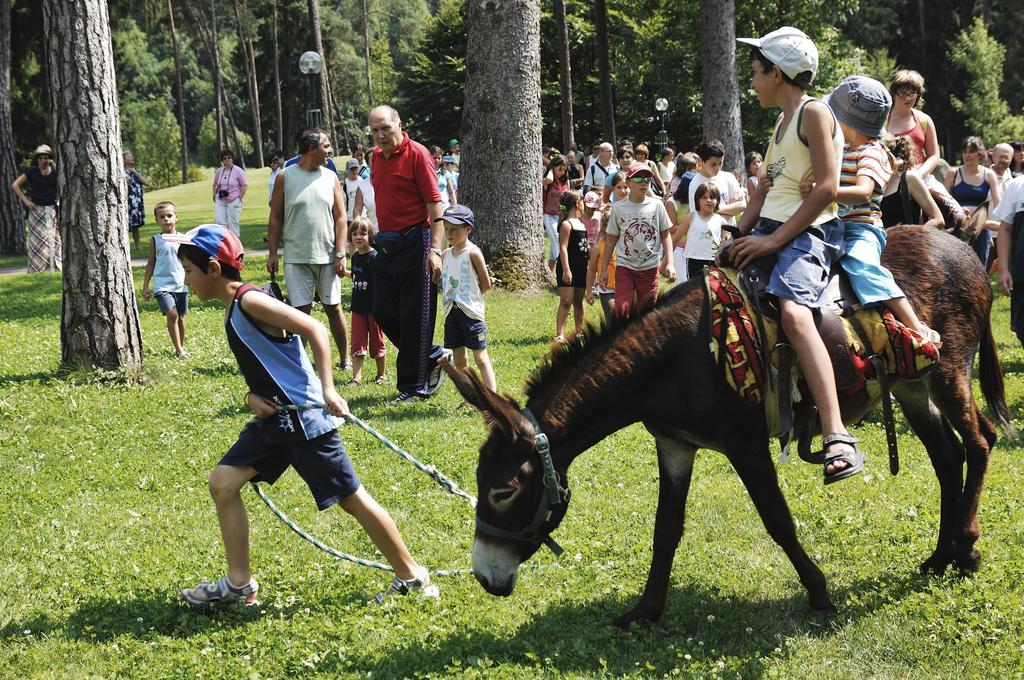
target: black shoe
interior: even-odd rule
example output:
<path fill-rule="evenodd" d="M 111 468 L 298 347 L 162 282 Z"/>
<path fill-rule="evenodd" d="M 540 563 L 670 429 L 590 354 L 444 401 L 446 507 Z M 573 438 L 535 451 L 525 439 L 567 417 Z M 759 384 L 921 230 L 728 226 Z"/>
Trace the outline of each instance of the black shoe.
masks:
<path fill-rule="evenodd" d="M 420 401 L 424 398 L 415 393 L 409 392 L 401 392 L 391 403 L 395 404 L 410 403 L 415 403 Z"/>

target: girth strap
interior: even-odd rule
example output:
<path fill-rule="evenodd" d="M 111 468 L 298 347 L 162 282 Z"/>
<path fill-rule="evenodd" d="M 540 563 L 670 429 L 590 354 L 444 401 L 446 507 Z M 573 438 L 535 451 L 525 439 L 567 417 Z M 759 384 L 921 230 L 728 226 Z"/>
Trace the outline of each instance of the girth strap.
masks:
<path fill-rule="evenodd" d="M 890 472 L 894 476 L 898 474 L 900 467 L 897 440 L 888 377 L 884 359 L 877 354 L 871 356 L 869 360 L 874 370 L 881 392 L 881 398 L 883 409 L 883 420 L 888 450 Z"/>

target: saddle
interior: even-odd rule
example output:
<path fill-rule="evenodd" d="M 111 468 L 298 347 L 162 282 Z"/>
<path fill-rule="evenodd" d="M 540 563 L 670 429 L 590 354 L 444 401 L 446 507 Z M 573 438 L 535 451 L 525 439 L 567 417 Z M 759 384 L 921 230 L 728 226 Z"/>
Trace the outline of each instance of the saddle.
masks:
<path fill-rule="evenodd" d="M 771 434 L 778 437 L 786 459 L 793 436 L 797 436 L 799 457 L 809 462 L 822 462 L 809 451 L 818 413 L 805 383 L 798 377 L 795 352 L 783 334 L 777 302 L 765 292 L 774 264 L 774 256 L 757 260 L 742 271 L 712 267 L 706 274 L 712 352 L 727 381 L 744 400 L 764 406 Z M 833 306 L 814 311 L 815 324 L 832 361 L 838 394 L 845 400 L 868 400 L 881 396 L 891 471 L 895 475 L 900 467 L 888 380 L 890 375 L 915 378 L 924 374 L 939 359 L 935 347 L 894 319 L 888 310 L 860 309 L 845 273 L 834 265 L 828 285 L 834 301 Z"/>

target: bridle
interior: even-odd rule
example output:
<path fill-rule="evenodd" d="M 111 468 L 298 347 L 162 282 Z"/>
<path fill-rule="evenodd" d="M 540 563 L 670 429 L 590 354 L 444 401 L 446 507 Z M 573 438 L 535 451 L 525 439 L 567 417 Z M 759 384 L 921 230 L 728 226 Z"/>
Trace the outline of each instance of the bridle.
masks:
<path fill-rule="evenodd" d="M 535 432 L 534 447 L 540 457 L 543 468 L 543 478 L 544 490 L 531 523 L 526 527 L 517 531 L 512 531 L 493 526 L 481 519 L 478 508 L 476 516 L 476 527 L 480 532 L 490 536 L 527 543 L 533 546 L 546 545 L 557 557 L 565 551 L 549 536 L 553 528 L 551 520 L 554 508 L 568 503 L 571 493 L 567 487 L 561 486 L 551 458 L 548 436 L 543 432 L 538 421 L 528 408 L 523 408 L 521 412 L 533 425 Z"/>

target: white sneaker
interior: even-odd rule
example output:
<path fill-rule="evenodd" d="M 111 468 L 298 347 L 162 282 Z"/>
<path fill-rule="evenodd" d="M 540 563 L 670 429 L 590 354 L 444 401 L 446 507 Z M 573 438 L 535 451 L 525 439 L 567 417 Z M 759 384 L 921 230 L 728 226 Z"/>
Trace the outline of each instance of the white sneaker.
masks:
<path fill-rule="evenodd" d="M 390 598 L 397 596 L 405 596 L 412 592 L 416 593 L 426 598 L 439 599 L 440 595 L 438 587 L 431 582 L 428 571 L 425 567 L 421 567 L 419 576 L 413 579 L 407 580 L 400 579 L 397 575 L 393 577 L 392 581 L 387 590 L 377 595 L 366 604 L 371 605 L 380 605 Z"/>
<path fill-rule="evenodd" d="M 451 350 L 442 348 L 440 353 L 436 359 L 428 377 L 426 388 L 427 395 L 432 396 L 440 388 L 444 381 L 446 374 L 439 361 L 443 359 L 449 363 L 453 363 L 453 353 Z"/>

